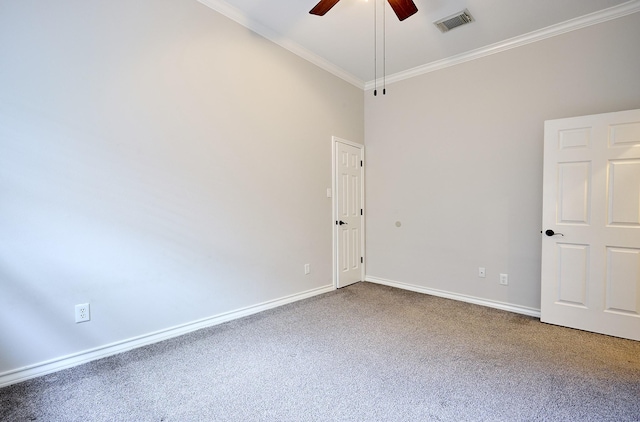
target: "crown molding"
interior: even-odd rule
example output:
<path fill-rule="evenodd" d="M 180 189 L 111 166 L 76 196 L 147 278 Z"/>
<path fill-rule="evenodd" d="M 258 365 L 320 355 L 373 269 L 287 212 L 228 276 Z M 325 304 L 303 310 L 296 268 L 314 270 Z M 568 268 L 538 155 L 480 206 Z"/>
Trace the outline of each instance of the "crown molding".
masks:
<path fill-rule="evenodd" d="M 515 48 L 580 29 L 629 15 L 640 11 L 640 0 L 632 0 L 626 3 L 576 18 L 554 25 L 497 43 L 443 59 L 390 75 L 385 76 L 386 85 L 397 82 L 487 56 Z M 376 81 L 372 80 L 365 84 L 365 91 L 373 89 L 376 85 Z M 377 79 L 377 85 L 381 86 L 383 79 Z"/>
<path fill-rule="evenodd" d="M 361 80 L 350 73 L 285 37 L 244 15 L 241 11 L 222 0 L 197 0 L 197 1 L 271 41 L 302 58 L 355 86 L 366 91 L 371 90 L 383 83 L 390 84 L 498 53 L 567 33 L 635 13 L 640 12 L 640 0 L 631 0 L 626 3 L 576 18 L 487 46 L 419 66 L 400 72 L 381 78 L 367 82 Z"/>
<path fill-rule="evenodd" d="M 321 57 L 313 53 L 283 36 L 255 21 L 250 19 L 239 10 L 233 7 L 221 0 L 198 0 L 199 2 L 269 40 L 302 58 L 361 89 L 365 89 L 365 82 L 361 80 L 350 73 Z"/>

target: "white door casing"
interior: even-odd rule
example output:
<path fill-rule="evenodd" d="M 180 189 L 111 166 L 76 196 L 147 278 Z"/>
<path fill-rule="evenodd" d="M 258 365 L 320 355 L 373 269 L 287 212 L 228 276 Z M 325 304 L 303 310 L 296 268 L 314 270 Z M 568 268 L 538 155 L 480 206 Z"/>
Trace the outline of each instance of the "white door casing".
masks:
<path fill-rule="evenodd" d="M 543 201 L 543 228 L 544 232 L 542 242 L 541 321 L 640 341 L 640 110 L 628 111 L 545 121 Z"/>
<path fill-rule="evenodd" d="M 334 174 L 333 178 L 334 262 L 334 285 L 338 288 L 344 287 L 364 279 L 364 166 L 363 160 L 364 146 L 334 137 L 333 142 L 333 160 Z"/>

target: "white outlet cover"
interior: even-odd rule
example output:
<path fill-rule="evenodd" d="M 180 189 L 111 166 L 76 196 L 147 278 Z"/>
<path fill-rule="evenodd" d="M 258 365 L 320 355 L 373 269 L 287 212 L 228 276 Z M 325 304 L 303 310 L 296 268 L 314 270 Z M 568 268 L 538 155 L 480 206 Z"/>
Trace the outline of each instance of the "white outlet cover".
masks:
<path fill-rule="evenodd" d="M 76 323 L 85 322 L 90 320 L 90 305 L 87 303 L 83 304 L 81 304 L 75 305 L 75 321 Z"/>

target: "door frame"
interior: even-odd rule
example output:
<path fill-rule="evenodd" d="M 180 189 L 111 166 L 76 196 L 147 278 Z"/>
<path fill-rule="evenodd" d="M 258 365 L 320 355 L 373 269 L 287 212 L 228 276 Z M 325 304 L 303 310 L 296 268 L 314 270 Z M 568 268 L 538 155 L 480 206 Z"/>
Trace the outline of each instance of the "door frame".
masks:
<path fill-rule="evenodd" d="M 366 161 L 364 157 L 365 151 L 365 145 L 346 140 L 332 135 L 332 186 L 331 190 L 332 204 L 332 218 L 331 222 L 332 230 L 332 262 L 333 268 L 332 273 L 334 290 L 337 289 L 338 275 L 338 232 L 336 223 L 338 200 L 336 196 L 336 188 L 337 184 L 336 173 L 338 167 L 336 154 L 338 142 L 344 144 L 360 149 L 360 153 L 362 162 L 360 179 L 361 181 L 361 201 L 363 213 L 360 219 L 360 230 L 361 234 L 360 239 L 361 244 L 360 248 L 363 259 L 361 267 L 361 281 L 364 281 L 365 275 L 366 256 L 365 245 L 365 217 L 366 213 L 365 196 L 365 169 Z"/>

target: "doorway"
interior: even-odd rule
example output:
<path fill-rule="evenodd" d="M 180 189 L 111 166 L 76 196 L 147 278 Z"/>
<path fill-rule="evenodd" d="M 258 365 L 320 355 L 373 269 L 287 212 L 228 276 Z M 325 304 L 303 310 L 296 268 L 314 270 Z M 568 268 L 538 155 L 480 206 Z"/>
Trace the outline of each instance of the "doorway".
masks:
<path fill-rule="evenodd" d="M 333 161 L 333 242 L 334 284 L 336 288 L 341 288 L 357 282 L 364 280 L 364 146 L 359 144 L 335 137 L 332 137 Z"/>

